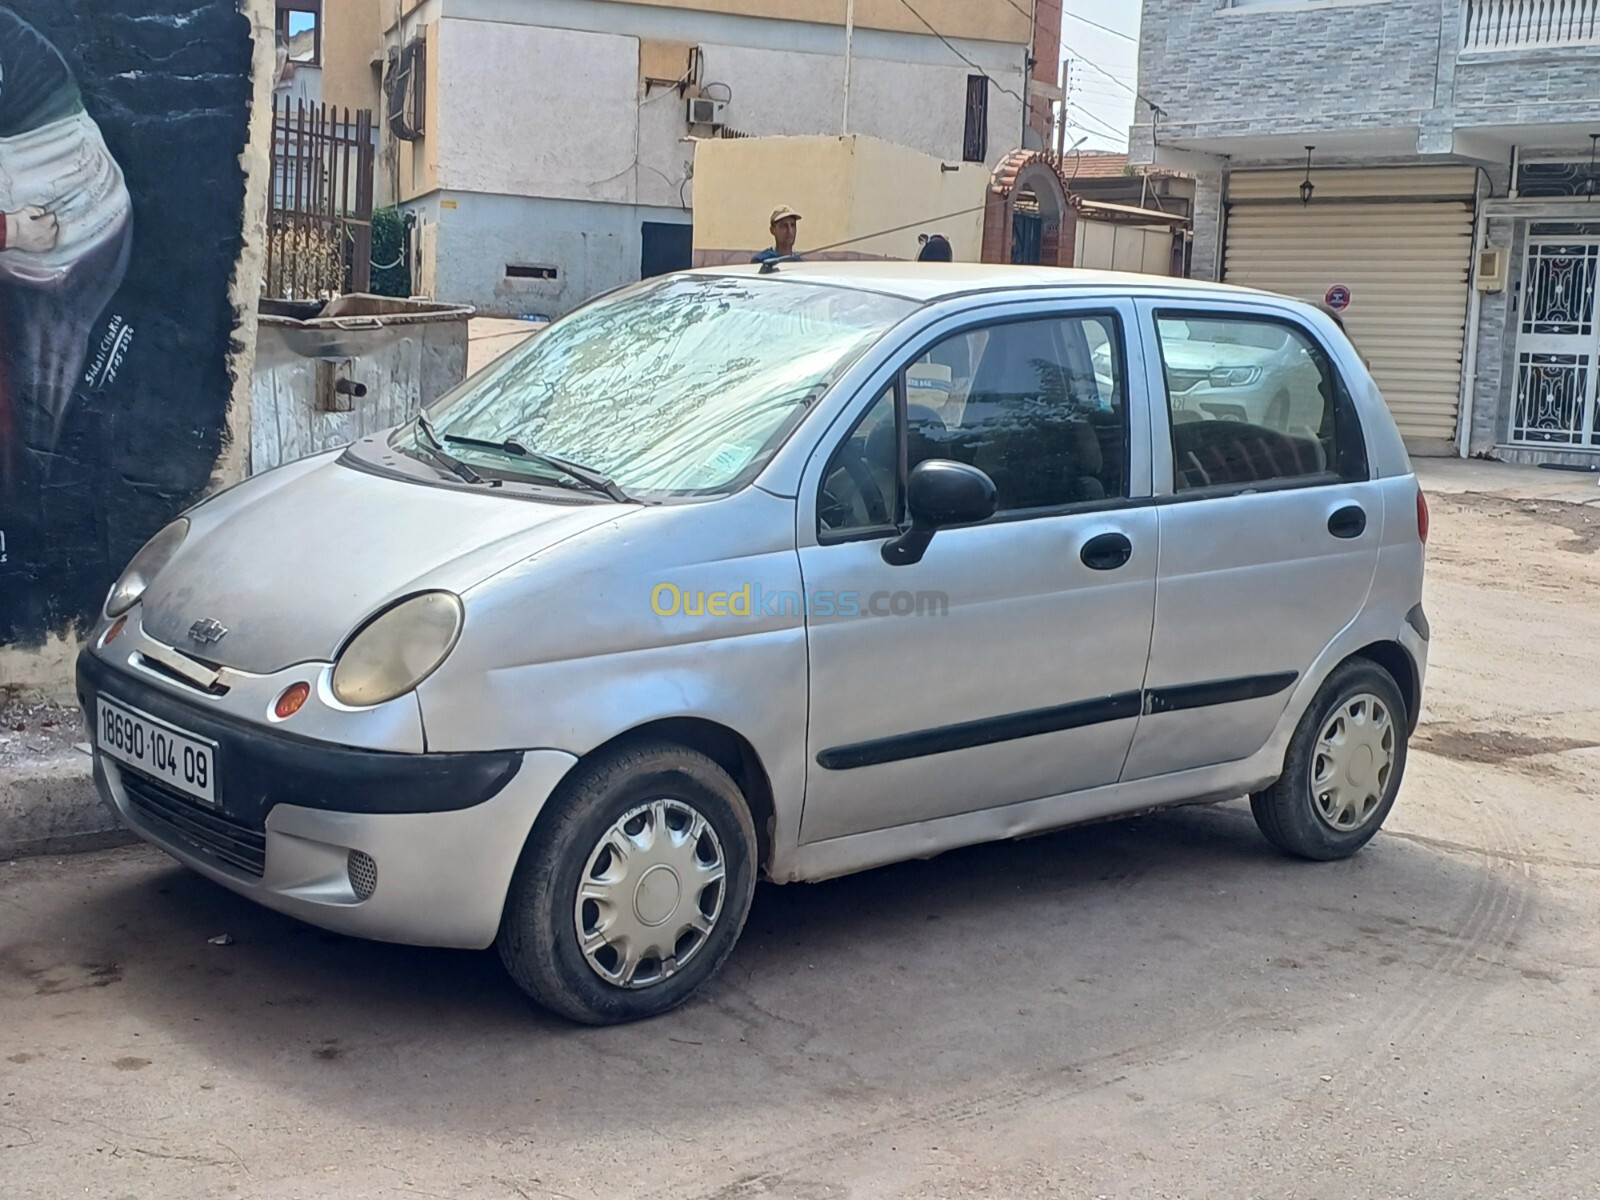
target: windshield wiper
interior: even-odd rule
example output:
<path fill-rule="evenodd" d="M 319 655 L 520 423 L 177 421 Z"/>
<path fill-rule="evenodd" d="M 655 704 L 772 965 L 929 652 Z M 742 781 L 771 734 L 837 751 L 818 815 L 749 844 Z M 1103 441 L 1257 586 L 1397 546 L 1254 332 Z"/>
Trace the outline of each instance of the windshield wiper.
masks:
<path fill-rule="evenodd" d="M 602 494 L 619 503 L 636 502 L 610 478 L 591 468 L 545 453 L 530 449 L 513 438 L 497 441 L 450 434 L 445 434 L 443 440 L 452 444 L 492 450 L 531 461 L 557 470 L 592 491 Z"/>
<path fill-rule="evenodd" d="M 444 447 L 425 412 L 419 412 L 416 420 L 419 431 L 424 435 L 429 445 L 429 451 L 434 459 L 468 484 L 478 484 L 484 481 L 471 467 L 448 453 Z"/>

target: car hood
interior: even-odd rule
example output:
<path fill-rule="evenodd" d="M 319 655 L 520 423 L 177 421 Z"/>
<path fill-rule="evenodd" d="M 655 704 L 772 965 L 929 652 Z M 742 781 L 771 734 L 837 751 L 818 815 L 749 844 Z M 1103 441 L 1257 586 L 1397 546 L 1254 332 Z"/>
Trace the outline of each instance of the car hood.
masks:
<path fill-rule="evenodd" d="M 404 595 L 436 587 L 461 593 L 490 576 L 574 536 L 639 511 L 633 507 L 606 503 L 553 503 L 517 498 L 511 493 L 431 485 L 354 468 L 328 455 L 265 473 L 191 510 L 191 530 L 179 552 L 150 585 L 143 600 L 142 627 L 153 637 L 213 663 L 252 673 L 270 673 L 300 662 L 331 660 L 348 636 L 376 611 Z M 209 619 L 228 631 L 219 639 L 204 643 L 191 637 L 191 626 Z"/>

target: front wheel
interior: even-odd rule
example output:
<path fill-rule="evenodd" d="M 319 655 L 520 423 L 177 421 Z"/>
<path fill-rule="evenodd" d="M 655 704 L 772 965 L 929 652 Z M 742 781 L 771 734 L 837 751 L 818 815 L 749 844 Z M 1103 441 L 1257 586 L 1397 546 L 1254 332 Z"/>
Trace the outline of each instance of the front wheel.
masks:
<path fill-rule="evenodd" d="M 530 837 L 509 894 L 497 945 L 512 979 L 542 1006 L 580 1023 L 609 1024 L 658 1015 L 682 1003 L 721 967 L 743 928 L 753 896 L 758 848 L 749 809 L 735 782 L 709 757 L 671 743 L 649 743 L 606 753 L 578 767 L 550 801 L 552 807 Z"/>
<path fill-rule="evenodd" d="M 1393 678 L 1377 664 L 1358 658 L 1340 665 L 1323 685 L 1302 718 L 1290 743 L 1282 776 L 1273 786 L 1251 797 L 1252 812 L 1263 835 L 1278 849 L 1296 856 L 1323 862 L 1353 855 L 1375 835 L 1393 805 L 1405 769 L 1409 723 L 1404 700 Z"/>

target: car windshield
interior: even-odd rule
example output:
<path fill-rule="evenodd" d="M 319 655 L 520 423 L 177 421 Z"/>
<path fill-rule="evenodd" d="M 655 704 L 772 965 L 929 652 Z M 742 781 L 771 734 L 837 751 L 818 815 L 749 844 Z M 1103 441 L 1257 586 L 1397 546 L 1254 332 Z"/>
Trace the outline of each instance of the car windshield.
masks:
<path fill-rule="evenodd" d="M 749 481 L 824 389 L 880 335 L 914 309 L 910 301 L 833 286 L 720 276 L 677 275 L 599 299 L 549 327 L 487 372 L 468 381 L 430 410 L 434 431 L 450 453 L 483 473 L 571 486 L 574 479 L 549 461 L 557 458 L 610 481 L 633 499 L 716 493 Z M 412 426 L 396 442 L 400 448 L 427 456 L 428 435 Z"/>

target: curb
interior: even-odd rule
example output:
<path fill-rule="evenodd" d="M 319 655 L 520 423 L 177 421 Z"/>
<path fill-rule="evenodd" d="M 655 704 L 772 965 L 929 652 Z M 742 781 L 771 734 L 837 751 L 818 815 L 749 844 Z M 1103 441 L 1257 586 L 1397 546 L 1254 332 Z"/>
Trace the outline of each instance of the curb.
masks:
<path fill-rule="evenodd" d="M 31 759 L 0 772 L 0 861 L 36 855 L 68 854 L 129 844 L 137 840 L 101 800 L 92 779 L 91 759 L 81 751 L 73 750 Z"/>

